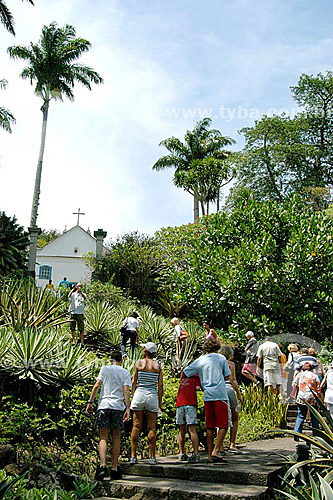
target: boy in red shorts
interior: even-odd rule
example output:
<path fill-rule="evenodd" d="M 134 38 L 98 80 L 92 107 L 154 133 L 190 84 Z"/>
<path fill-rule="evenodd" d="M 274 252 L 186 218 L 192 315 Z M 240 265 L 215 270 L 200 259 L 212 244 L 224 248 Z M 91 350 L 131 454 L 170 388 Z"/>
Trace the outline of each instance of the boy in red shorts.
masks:
<path fill-rule="evenodd" d="M 180 432 L 178 437 L 179 449 L 179 460 L 191 462 L 199 462 L 200 458 L 198 452 L 199 440 L 196 428 L 197 420 L 197 390 L 201 389 L 199 376 L 187 377 L 182 372 L 182 377 L 180 381 L 177 398 L 176 407 L 176 423 L 179 427 Z M 185 439 L 187 428 L 189 432 L 193 447 L 193 453 L 189 458 L 185 452 Z"/>
<path fill-rule="evenodd" d="M 205 354 L 184 369 L 184 374 L 188 377 L 198 374 L 200 378 L 200 382 L 204 392 L 204 397 L 208 455 L 207 463 L 220 462 L 228 462 L 220 456 L 219 451 L 223 445 L 223 441 L 229 425 L 228 418 L 228 398 L 225 381 L 229 379 L 231 373 L 226 358 L 218 352 L 220 348 L 220 342 L 215 339 L 210 339 L 205 342 L 203 347 Z M 214 433 L 216 426 L 218 429 L 216 441 L 214 447 Z"/>

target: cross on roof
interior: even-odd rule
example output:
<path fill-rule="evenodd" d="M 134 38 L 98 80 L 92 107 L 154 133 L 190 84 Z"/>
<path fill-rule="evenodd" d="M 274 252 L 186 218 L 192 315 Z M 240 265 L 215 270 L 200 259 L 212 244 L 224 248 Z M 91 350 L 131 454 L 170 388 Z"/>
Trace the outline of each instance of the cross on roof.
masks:
<path fill-rule="evenodd" d="M 80 210 L 80 208 L 78 208 L 78 212 L 73 212 L 73 214 L 77 214 L 78 215 L 77 222 L 78 227 L 79 225 L 79 219 L 80 215 L 85 215 L 85 213 L 82 213 Z"/>

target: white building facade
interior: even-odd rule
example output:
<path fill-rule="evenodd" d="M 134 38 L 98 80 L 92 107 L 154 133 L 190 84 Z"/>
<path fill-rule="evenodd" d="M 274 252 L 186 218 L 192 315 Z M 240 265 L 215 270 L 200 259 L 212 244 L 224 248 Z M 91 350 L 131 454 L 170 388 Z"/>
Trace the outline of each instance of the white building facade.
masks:
<path fill-rule="evenodd" d="M 76 225 L 37 251 L 36 266 L 36 280 L 37 286 L 44 288 L 51 278 L 54 286 L 56 288 L 65 276 L 69 283 L 85 282 L 89 282 L 91 278 L 91 270 L 87 264 L 87 253 L 96 257 L 96 246 L 98 242 L 94 237 L 78 225 Z"/>

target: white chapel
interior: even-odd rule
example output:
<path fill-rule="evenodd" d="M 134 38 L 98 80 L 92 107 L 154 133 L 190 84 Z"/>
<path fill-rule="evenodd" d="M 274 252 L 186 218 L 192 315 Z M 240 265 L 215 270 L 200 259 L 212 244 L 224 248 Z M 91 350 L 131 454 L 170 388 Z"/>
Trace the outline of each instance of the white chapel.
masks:
<path fill-rule="evenodd" d="M 89 282 L 91 278 L 91 270 L 87 264 L 86 256 L 89 254 L 94 256 L 103 254 L 105 249 L 103 245 L 103 240 L 107 233 L 100 229 L 94 232 L 94 237 L 80 226 L 76 225 L 43 247 L 37 250 L 35 275 L 37 286 L 44 288 L 47 283 L 51 279 L 55 288 L 66 276 L 68 283 Z"/>

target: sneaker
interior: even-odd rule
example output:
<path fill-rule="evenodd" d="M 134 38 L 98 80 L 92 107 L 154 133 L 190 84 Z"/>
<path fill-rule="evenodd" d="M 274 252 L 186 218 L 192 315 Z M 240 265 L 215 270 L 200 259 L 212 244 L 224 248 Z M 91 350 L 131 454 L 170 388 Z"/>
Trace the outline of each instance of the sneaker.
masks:
<path fill-rule="evenodd" d="M 158 463 L 157 459 L 154 457 L 153 456 L 150 460 L 149 465 L 157 465 Z"/>
<path fill-rule="evenodd" d="M 178 456 L 178 460 L 181 461 L 187 461 L 189 457 L 188 456 L 185 452 L 184 454 L 179 454 Z"/>
<path fill-rule="evenodd" d="M 190 463 L 196 463 L 200 462 L 200 457 L 197 453 L 197 455 L 195 454 L 191 454 L 193 455 L 189 456 L 187 461 Z"/>
<path fill-rule="evenodd" d="M 112 470 L 111 468 L 111 480 L 117 480 L 122 479 L 122 474 L 120 469 L 118 467 L 117 470 Z"/>
<path fill-rule="evenodd" d="M 95 480 L 101 481 L 104 480 L 105 477 L 107 473 L 107 468 L 106 466 L 102 466 L 98 465 L 97 468 L 95 475 Z"/>
<path fill-rule="evenodd" d="M 130 465 L 134 465 L 139 463 L 137 458 L 136 456 L 132 456 L 130 459 Z"/>

